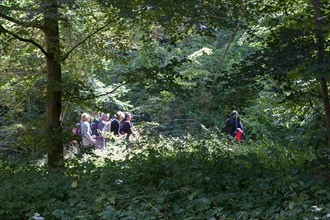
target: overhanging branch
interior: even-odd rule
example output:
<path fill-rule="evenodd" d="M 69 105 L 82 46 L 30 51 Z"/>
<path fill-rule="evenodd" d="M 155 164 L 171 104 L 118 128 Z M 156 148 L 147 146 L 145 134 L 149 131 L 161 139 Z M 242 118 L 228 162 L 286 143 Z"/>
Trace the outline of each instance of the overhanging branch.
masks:
<path fill-rule="evenodd" d="M 215 88 L 217 80 L 219 79 L 221 70 L 223 66 L 223 64 L 228 54 L 230 48 L 238 32 L 247 12 L 247 0 L 244 0 L 242 8 L 242 13 L 241 17 L 233 31 L 227 44 L 222 57 L 217 68 L 215 78 L 214 76 L 211 92 Z"/>
<path fill-rule="evenodd" d="M 21 37 L 14 33 L 6 29 L 1 25 L 0 26 L 0 33 L 3 32 L 8 34 L 21 41 L 30 43 L 34 45 L 41 50 L 41 52 L 49 58 L 49 55 L 42 46 L 33 40 L 32 39 L 28 39 Z"/>
<path fill-rule="evenodd" d="M 85 97 L 73 96 L 75 97 L 70 97 L 71 101 L 73 99 L 85 100 L 89 100 L 95 98 L 97 98 L 108 95 L 114 92 L 121 87 L 127 83 L 122 83 L 124 84 L 121 84 L 115 87 L 115 88 L 108 92 L 97 95 L 89 95 Z M 68 100 L 64 100 L 62 101 L 66 101 Z"/>
<path fill-rule="evenodd" d="M 12 11 L 10 10 L 15 11 L 31 12 L 41 13 L 42 10 L 39 8 L 23 8 L 12 6 L 8 6 L 0 5 L 0 9 L 4 11 L 5 10 Z"/>
<path fill-rule="evenodd" d="M 307 98 L 309 99 L 309 103 L 312 109 L 317 113 L 323 116 L 324 116 L 324 114 L 315 108 L 313 103 L 311 99 L 312 98 Z"/>
<path fill-rule="evenodd" d="M 42 25 L 31 22 L 27 22 L 21 21 L 6 15 L 6 14 L 0 12 L 0 18 L 2 18 L 6 20 L 21 26 L 24 27 L 28 27 L 43 28 L 43 26 Z"/>
<path fill-rule="evenodd" d="M 62 61 L 66 60 L 70 54 L 72 52 L 78 47 L 81 45 L 94 35 L 96 34 L 107 26 L 114 21 L 112 20 L 108 22 L 104 25 L 100 27 L 96 30 L 86 37 L 80 42 L 77 44 L 72 48 L 63 56 Z"/>

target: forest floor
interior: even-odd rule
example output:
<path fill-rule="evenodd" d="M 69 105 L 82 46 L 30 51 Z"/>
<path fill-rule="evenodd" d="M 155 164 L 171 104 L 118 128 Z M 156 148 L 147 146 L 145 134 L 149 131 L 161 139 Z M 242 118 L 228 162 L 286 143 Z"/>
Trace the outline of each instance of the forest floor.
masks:
<path fill-rule="evenodd" d="M 111 145 L 105 150 L 98 149 L 77 156 L 72 148 L 66 153 L 66 168 L 62 170 L 52 169 L 30 158 L 12 161 L 0 158 L 0 167 L 1 171 L 0 182 L 1 186 L 0 201 L 7 201 L 0 205 L 0 219 L 30 219 L 36 212 L 46 219 L 147 219 L 205 219 L 209 220 L 262 219 L 330 219 L 330 184 L 324 176 L 328 177 L 327 166 L 314 166 L 306 152 L 299 157 L 299 152 L 291 151 L 292 155 L 284 148 L 252 143 L 228 145 L 217 138 L 196 138 L 189 136 L 182 138 L 162 138 L 146 139 L 139 143 Z"/>

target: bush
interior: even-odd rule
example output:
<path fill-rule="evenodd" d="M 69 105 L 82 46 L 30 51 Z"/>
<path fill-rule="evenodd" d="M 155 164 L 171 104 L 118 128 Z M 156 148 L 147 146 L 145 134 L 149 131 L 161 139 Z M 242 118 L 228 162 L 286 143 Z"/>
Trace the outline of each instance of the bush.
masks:
<path fill-rule="evenodd" d="M 9 163 L 6 159 L 1 159 L 1 175 L 0 180 L 1 186 L 0 201 L 6 201 L 0 204 L 0 219 L 31 219 L 36 212 L 46 219 L 297 219 L 328 218 L 330 214 L 330 195 L 329 184 L 324 180 L 306 172 L 305 167 L 290 157 L 282 157 L 288 153 L 283 153 L 279 147 L 277 151 L 266 151 L 265 146 L 254 143 L 237 144 L 233 143 L 229 145 L 211 134 L 206 138 L 197 138 L 190 136 L 179 138 L 145 138 L 142 143 L 132 143 L 127 150 L 118 144 L 113 144 L 108 148 L 116 148 L 120 151 L 126 150 L 126 159 L 114 160 L 112 154 L 106 154 L 99 156 L 93 153 L 79 157 L 74 156 L 66 161 L 67 168 L 63 170 L 56 170 L 41 166 L 36 162 Z"/>

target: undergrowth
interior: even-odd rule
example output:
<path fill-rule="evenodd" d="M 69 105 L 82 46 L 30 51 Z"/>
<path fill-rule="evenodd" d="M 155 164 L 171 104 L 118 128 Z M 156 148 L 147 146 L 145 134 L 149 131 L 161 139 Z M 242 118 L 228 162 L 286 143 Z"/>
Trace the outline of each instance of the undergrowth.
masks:
<path fill-rule="evenodd" d="M 112 145 L 108 147 L 125 154 L 123 159 L 115 160 L 113 153 L 98 155 L 91 153 L 81 156 L 72 156 L 66 159 L 66 170 L 56 170 L 40 165 L 39 161 L 19 162 L 11 163 L 3 157 L 0 162 L 1 168 L 0 219 L 39 219 L 35 213 L 46 219 L 205 219 L 209 220 L 226 219 L 330 219 L 330 184 L 315 174 L 309 166 L 312 154 L 297 152 L 286 148 L 260 142 L 232 143 L 212 137 L 196 138 L 187 136 L 183 138 L 146 138 L 140 143 L 131 143 L 127 149 L 120 145 Z"/>

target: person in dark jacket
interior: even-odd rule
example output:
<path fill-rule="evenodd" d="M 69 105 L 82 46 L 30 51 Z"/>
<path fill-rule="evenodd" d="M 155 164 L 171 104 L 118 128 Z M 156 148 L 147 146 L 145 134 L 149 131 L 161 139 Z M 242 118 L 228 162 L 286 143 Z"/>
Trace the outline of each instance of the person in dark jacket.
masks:
<path fill-rule="evenodd" d="M 131 114 L 127 112 L 124 113 L 125 115 L 124 119 L 120 125 L 120 130 L 119 128 L 120 135 L 125 136 L 126 134 L 126 139 L 129 141 L 130 140 L 133 133 L 132 128 L 131 118 Z"/>
<path fill-rule="evenodd" d="M 123 112 L 119 111 L 115 114 L 115 115 L 113 119 L 111 119 L 110 128 L 110 132 L 111 132 L 116 136 L 120 135 L 119 128 L 120 130 L 120 125 L 124 118 L 125 118 L 125 114 Z"/>
<path fill-rule="evenodd" d="M 236 111 L 232 111 L 230 114 L 230 119 L 229 117 L 226 121 L 226 131 L 230 136 L 234 137 L 238 140 L 243 140 L 244 138 L 244 128 L 239 116 L 238 112 Z"/>

